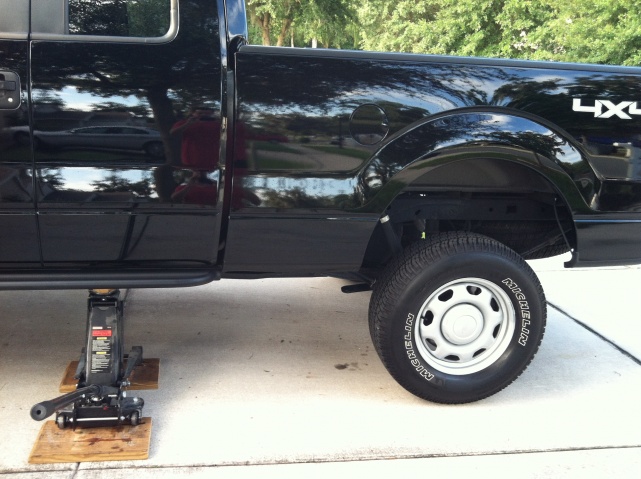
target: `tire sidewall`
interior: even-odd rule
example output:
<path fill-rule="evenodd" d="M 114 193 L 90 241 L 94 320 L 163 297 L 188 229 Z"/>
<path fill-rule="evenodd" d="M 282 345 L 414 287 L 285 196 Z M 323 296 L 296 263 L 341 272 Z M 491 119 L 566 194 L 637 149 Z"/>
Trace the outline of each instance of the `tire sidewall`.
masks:
<path fill-rule="evenodd" d="M 394 362 L 397 367 L 396 379 L 411 392 L 425 398 L 447 402 L 467 402 L 485 397 L 501 390 L 515 379 L 528 364 L 538 348 L 543 333 L 545 321 L 545 301 L 537 279 L 527 264 L 519 258 L 507 258 L 500 254 L 484 252 L 465 252 L 443 258 L 423 268 L 409 280 L 402 289 L 393 312 L 389 339 Z M 506 350 L 498 359 L 484 369 L 470 374 L 456 375 L 443 372 L 430 365 L 420 353 L 416 343 L 416 321 L 420 321 L 418 314 L 428 297 L 444 285 L 462 278 L 480 278 L 492 283 L 504 291 L 514 309 L 515 327 Z"/>

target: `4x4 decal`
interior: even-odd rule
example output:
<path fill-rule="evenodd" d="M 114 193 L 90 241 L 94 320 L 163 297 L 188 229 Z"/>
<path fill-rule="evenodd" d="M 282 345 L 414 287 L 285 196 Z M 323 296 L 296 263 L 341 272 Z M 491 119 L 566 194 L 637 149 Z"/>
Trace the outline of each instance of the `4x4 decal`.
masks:
<path fill-rule="evenodd" d="M 608 100 L 595 100 L 593 106 L 585 105 L 582 104 L 582 99 L 574 98 L 573 101 L 573 111 L 593 113 L 595 118 L 611 118 L 616 116 L 621 119 L 632 119 L 631 115 L 641 115 L 641 109 L 638 108 L 638 102 L 626 101 L 615 104 Z"/>

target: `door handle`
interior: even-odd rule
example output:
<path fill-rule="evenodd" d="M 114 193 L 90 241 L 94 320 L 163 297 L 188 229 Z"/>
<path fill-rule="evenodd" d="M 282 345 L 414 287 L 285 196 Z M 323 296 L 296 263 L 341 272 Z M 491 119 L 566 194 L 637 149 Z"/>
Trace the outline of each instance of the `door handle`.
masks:
<path fill-rule="evenodd" d="M 15 91 L 16 89 L 16 82 L 14 81 L 0 81 L 0 90 L 9 91 Z"/>
<path fill-rule="evenodd" d="M 20 107 L 21 101 L 21 95 L 20 80 L 17 73 L 10 71 L 4 71 L 0 70 L 0 110 L 14 110 Z"/>

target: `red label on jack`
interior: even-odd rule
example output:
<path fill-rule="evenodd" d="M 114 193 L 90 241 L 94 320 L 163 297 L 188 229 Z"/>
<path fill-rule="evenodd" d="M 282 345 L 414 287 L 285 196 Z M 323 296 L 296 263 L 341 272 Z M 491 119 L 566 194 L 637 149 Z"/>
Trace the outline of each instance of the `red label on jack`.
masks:
<path fill-rule="evenodd" d="M 111 337 L 112 335 L 112 331 L 110 330 L 93 330 L 92 332 L 92 336 L 95 337 Z"/>

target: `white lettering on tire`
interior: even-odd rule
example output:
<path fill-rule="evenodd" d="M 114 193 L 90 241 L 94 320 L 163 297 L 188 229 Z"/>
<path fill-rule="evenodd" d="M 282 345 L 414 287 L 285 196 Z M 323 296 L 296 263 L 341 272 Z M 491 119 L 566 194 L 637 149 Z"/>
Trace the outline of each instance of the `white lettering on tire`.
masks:
<path fill-rule="evenodd" d="M 519 305 L 521 320 L 521 330 L 518 342 L 521 346 L 526 346 L 530 332 L 528 327 L 531 323 L 531 314 L 528 301 L 521 289 L 512 279 L 506 278 L 501 282 L 509 288 L 516 298 Z"/>
<path fill-rule="evenodd" d="M 405 346 L 406 352 L 410 363 L 415 369 L 419 375 L 428 381 L 431 381 L 435 375 L 428 371 L 420 362 L 414 350 L 412 336 L 413 326 L 415 319 L 415 314 L 409 313 L 406 320 L 405 329 L 406 332 L 404 336 Z"/>

